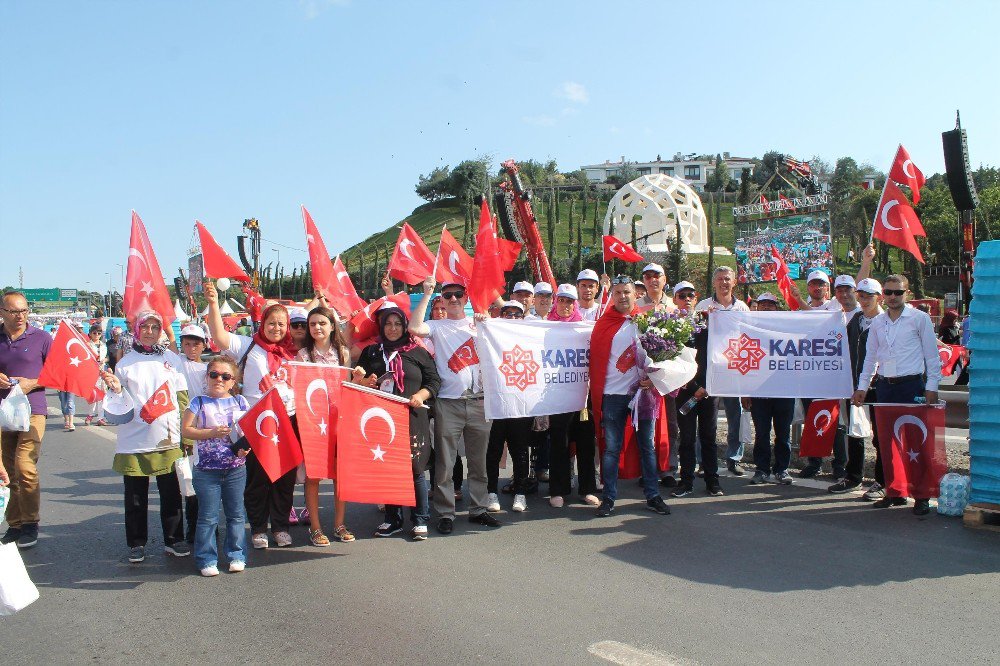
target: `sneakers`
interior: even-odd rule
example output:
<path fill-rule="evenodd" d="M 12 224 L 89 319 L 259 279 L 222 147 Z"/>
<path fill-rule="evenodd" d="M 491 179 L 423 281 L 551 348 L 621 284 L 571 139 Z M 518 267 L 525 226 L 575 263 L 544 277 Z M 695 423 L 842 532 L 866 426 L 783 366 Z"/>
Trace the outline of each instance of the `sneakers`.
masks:
<path fill-rule="evenodd" d="M 600 505 L 601 501 L 598 497 L 592 494 L 588 494 L 583 497 L 583 502 L 587 505 L 596 507 Z"/>
<path fill-rule="evenodd" d="M 596 515 L 598 517 L 607 517 L 611 515 L 614 510 L 614 504 L 613 500 L 604 499 L 597 510 Z"/>
<path fill-rule="evenodd" d="M 884 497 L 884 498 L 875 502 L 872 506 L 872 508 L 889 508 L 897 506 L 903 506 L 907 504 L 906 498 L 898 497 Z"/>
<path fill-rule="evenodd" d="M 512 510 L 516 512 L 524 512 L 526 509 L 526 499 L 525 495 L 517 494 L 514 499 Z"/>
<path fill-rule="evenodd" d="M 755 472 L 753 477 L 749 483 L 754 485 L 765 484 L 770 482 L 770 475 L 769 473 L 759 470 Z"/>
<path fill-rule="evenodd" d="M 647 500 L 647 508 L 661 515 L 666 515 L 670 514 L 670 510 L 660 495 Z"/>
<path fill-rule="evenodd" d="M 727 462 L 727 467 L 730 474 L 734 476 L 740 477 L 745 476 L 746 473 L 740 468 L 736 460 L 729 459 Z"/>
<path fill-rule="evenodd" d="M 781 485 L 792 485 L 795 481 L 787 470 L 783 470 L 774 474 L 774 482 Z"/>
<path fill-rule="evenodd" d="M 806 479 L 813 478 L 820 472 L 821 466 L 810 464 L 800 470 L 798 474 L 799 478 Z"/>
<path fill-rule="evenodd" d="M 20 549 L 27 549 L 37 544 L 38 528 L 38 523 L 32 523 L 30 524 L 23 524 L 20 528 L 20 533 L 16 541 L 17 547 Z"/>
<path fill-rule="evenodd" d="M 172 544 L 166 545 L 164 549 L 166 554 L 178 557 L 185 557 L 191 555 L 191 548 L 185 541 L 179 541 Z"/>
<path fill-rule="evenodd" d="M 206 567 L 205 567 L 200 570 L 201 575 L 205 577 L 213 577 L 219 575 L 219 568 L 215 565 L 211 565 Z"/>
<path fill-rule="evenodd" d="M 128 561 L 131 563 L 139 563 L 144 561 L 145 557 L 145 550 L 144 546 L 138 546 L 130 548 L 129 552 Z"/>
<path fill-rule="evenodd" d="M 688 484 L 682 482 L 670 493 L 671 497 L 680 498 L 689 495 L 693 490 L 692 486 Z"/>
<path fill-rule="evenodd" d="M 109 426 L 109 423 L 105 418 L 101 417 L 94 422 L 94 425 L 99 426 Z"/>
<path fill-rule="evenodd" d="M 828 487 L 828 492 L 835 494 L 842 494 L 860 487 L 860 482 L 851 481 L 845 478 L 834 484 Z"/>
<path fill-rule="evenodd" d="M 0 544 L 5 544 L 9 543 L 16 542 L 21 535 L 22 531 L 20 527 L 9 527 L 8 529 L 0 541 Z"/>
<path fill-rule="evenodd" d="M 862 500 L 867 501 L 877 501 L 885 498 L 885 492 L 883 487 L 878 482 L 874 482 L 866 491 L 862 496 Z"/>
<path fill-rule="evenodd" d="M 707 491 L 708 495 L 713 496 L 723 496 L 724 492 L 720 485 L 717 481 L 707 483 Z"/>
<path fill-rule="evenodd" d="M 915 504 L 913 508 L 913 513 L 918 516 L 927 515 L 930 511 L 928 499 L 916 499 Z"/>
<path fill-rule="evenodd" d="M 230 562 L 228 571 L 232 573 L 244 572 L 246 565 L 245 561 L 235 560 Z"/>
<path fill-rule="evenodd" d="M 393 535 L 402 531 L 402 525 L 395 523 L 383 522 L 375 529 L 375 537 L 388 537 Z"/>
<path fill-rule="evenodd" d="M 660 484 L 665 487 L 671 488 L 677 486 L 677 482 L 676 478 L 672 475 L 668 475 L 660 478 Z"/>
<path fill-rule="evenodd" d="M 438 521 L 437 529 L 439 533 L 445 535 L 453 533 L 453 518 L 443 517 Z"/>
<path fill-rule="evenodd" d="M 252 535 L 252 547 L 255 549 L 267 549 L 269 546 L 269 541 L 267 533 L 258 533 Z"/>
<path fill-rule="evenodd" d="M 315 530 L 309 529 L 309 535 L 312 545 L 319 547 L 328 547 L 331 543 L 328 537 L 323 533 L 322 529 L 317 529 Z"/>
<path fill-rule="evenodd" d="M 501 508 L 499 501 L 498 494 L 496 493 L 488 493 L 488 500 L 486 506 L 486 511 L 493 513 L 500 512 Z"/>
<path fill-rule="evenodd" d="M 412 528 L 411 535 L 413 540 L 418 541 L 427 540 L 428 536 L 428 529 L 426 525 L 419 525 Z"/>
<path fill-rule="evenodd" d="M 555 508 L 562 508 L 564 505 L 564 500 L 562 496 L 552 496 L 549 501 L 551 506 Z"/>
<path fill-rule="evenodd" d="M 288 547 L 292 545 L 292 539 L 290 535 L 287 531 L 278 531 L 273 534 L 276 544 L 279 548 L 284 547 Z"/>
<path fill-rule="evenodd" d="M 288 520 L 289 525 L 298 525 L 300 521 L 296 509 L 292 506 Z"/>

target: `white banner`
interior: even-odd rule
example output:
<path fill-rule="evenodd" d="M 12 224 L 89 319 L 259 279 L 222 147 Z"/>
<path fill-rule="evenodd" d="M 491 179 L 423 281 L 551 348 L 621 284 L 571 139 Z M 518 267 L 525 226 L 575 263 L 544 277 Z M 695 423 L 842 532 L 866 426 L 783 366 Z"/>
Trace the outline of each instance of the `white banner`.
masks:
<path fill-rule="evenodd" d="M 593 322 L 561 322 L 491 319 L 477 324 L 476 348 L 479 358 L 485 397 L 485 414 L 487 419 L 550 415 L 581 410 L 585 407 L 589 388 L 589 348 Z"/>
<path fill-rule="evenodd" d="M 843 313 L 835 311 L 772 312 L 713 311 L 710 316 L 708 351 L 707 391 L 711 396 L 730 397 L 767 397 L 848 398 L 852 393 L 851 365 Z"/>

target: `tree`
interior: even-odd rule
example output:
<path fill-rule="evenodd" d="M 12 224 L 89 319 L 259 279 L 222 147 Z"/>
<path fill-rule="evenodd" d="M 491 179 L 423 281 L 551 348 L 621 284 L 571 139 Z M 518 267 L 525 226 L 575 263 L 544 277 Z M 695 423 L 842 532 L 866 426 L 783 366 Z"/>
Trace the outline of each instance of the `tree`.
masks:
<path fill-rule="evenodd" d="M 848 238 L 852 247 L 859 247 L 860 240 L 864 233 L 863 228 L 856 216 L 856 208 L 852 209 L 852 201 L 865 190 L 860 186 L 864 175 L 852 157 L 843 157 L 838 160 L 830 184 L 830 194 L 831 234 L 836 235 L 842 235 Z"/>
<path fill-rule="evenodd" d="M 420 174 L 415 190 L 418 195 L 425 200 L 433 202 L 453 195 L 450 189 L 450 170 L 448 166 L 434 168 L 429 175 Z"/>
<path fill-rule="evenodd" d="M 737 201 L 738 205 L 746 205 L 750 203 L 751 191 L 751 170 L 748 168 L 743 168 L 741 172 L 740 186 Z"/>
<path fill-rule="evenodd" d="M 765 184 L 777 170 L 783 159 L 783 154 L 773 150 L 765 153 L 761 159 L 756 165 L 753 174 L 753 179 L 758 188 L 762 188 Z"/>
<path fill-rule="evenodd" d="M 721 154 L 717 154 L 715 160 L 715 167 L 713 173 L 706 179 L 706 190 L 710 192 L 721 192 L 725 191 L 731 179 L 726 163 L 722 158 Z"/>

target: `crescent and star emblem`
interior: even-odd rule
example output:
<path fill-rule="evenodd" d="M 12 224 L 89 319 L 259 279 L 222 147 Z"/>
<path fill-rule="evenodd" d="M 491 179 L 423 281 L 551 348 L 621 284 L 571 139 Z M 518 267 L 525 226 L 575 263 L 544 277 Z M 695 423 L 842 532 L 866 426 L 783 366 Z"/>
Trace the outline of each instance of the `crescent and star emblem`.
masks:
<path fill-rule="evenodd" d="M 316 391 L 322 390 L 326 397 L 327 412 L 329 412 L 329 395 L 326 383 L 323 379 L 313 379 L 308 385 L 305 394 L 306 403 L 309 410 L 313 415 L 317 414 L 311 405 L 311 396 Z M 328 425 L 321 416 L 318 426 L 321 434 L 326 435 Z"/>
<path fill-rule="evenodd" d="M 904 415 L 897 418 L 893 426 L 894 435 L 897 441 L 901 441 L 900 435 L 900 431 L 903 426 L 910 424 L 917 426 L 922 431 L 921 448 L 926 441 L 928 436 L 928 432 L 926 426 L 922 420 L 912 415 Z M 908 450 L 907 453 L 910 462 L 916 462 L 919 455 L 919 451 L 912 451 Z"/>
<path fill-rule="evenodd" d="M 894 226 L 888 223 L 888 219 L 887 218 L 888 214 L 893 207 L 899 205 L 899 202 L 895 200 L 890 200 L 883 206 L 880 218 L 881 225 L 890 230 L 900 230 L 901 227 Z"/>
<path fill-rule="evenodd" d="M 277 429 L 279 424 L 276 414 L 273 410 L 264 410 L 257 418 L 255 425 L 258 435 L 271 440 L 276 447 L 280 440 L 277 433 Z M 269 418 L 275 422 L 275 432 L 272 437 L 268 437 L 261 431 L 261 426 L 264 420 Z"/>
<path fill-rule="evenodd" d="M 819 434 L 823 434 L 832 421 L 832 413 L 828 410 L 821 410 L 815 415 L 813 423 L 814 427 Z M 818 425 L 819 419 L 825 415 L 826 421 L 822 428 Z"/>
<path fill-rule="evenodd" d="M 366 431 L 366 426 L 369 420 L 373 418 L 378 418 L 384 420 L 388 426 L 390 431 L 390 435 L 389 444 L 393 441 L 396 433 L 395 426 L 390 414 L 384 409 L 380 407 L 372 407 L 363 412 L 360 422 L 360 427 L 361 433 L 365 441 L 369 441 Z M 384 455 L 388 452 L 380 448 L 382 447 L 378 443 L 375 449 L 369 449 L 373 454 L 373 460 L 380 460 L 384 462 Z"/>
<path fill-rule="evenodd" d="M 459 270 L 458 264 L 459 258 L 457 251 L 453 250 L 449 253 L 448 266 L 451 272 L 456 276 L 461 274 Z"/>
<path fill-rule="evenodd" d="M 618 242 L 614 242 L 610 245 L 609 249 L 611 253 L 622 253 L 624 249 L 622 245 Z"/>
<path fill-rule="evenodd" d="M 915 179 L 917 174 L 911 172 L 908 167 L 913 167 L 913 161 L 908 159 L 903 162 L 902 167 L 903 172 L 907 177 Z"/>
<path fill-rule="evenodd" d="M 414 246 L 415 244 L 412 240 L 408 239 L 404 239 L 400 241 L 400 252 L 405 256 L 411 260 L 415 262 L 415 259 L 410 252 L 409 246 Z"/>
<path fill-rule="evenodd" d="M 72 351 L 71 349 L 74 344 L 78 344 L 85 349 L 85 354 L 89 359 L 90 355 L 90 351 L 85 344 L 73 336 L 66 344 L 66 351 L 71 357 L 69 361 L 70 365 L 77 367 L 80 365 L 82 359 L 76 357 L 72 355 Z"/>

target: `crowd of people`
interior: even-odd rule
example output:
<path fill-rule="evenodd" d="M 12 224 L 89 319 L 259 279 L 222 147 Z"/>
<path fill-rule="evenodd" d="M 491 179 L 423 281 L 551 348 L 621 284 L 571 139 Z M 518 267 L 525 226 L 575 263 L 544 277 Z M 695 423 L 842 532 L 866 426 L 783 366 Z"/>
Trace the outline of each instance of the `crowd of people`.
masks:
<path fill-rule="evenodd" d="M 775 280 L 777 267 L 772 255 L 772 247 L 776 249 L 789 269 L 793 280 L 816 269 L 832 272 L 833 264 L 831 237 L 822 230 L 822 224 L 818 221 L 808 219 L 800 223 L 753 230 L 738 238 L 735 245 L 735 252 L 737 259 L 737 284 L 748 284 Z"/>
<path fill-rule="evenodd" d="M 179 341 L 157 312 L 139 312 L 109 349 L 91 329 L 95 353 L 109 365 L 101 376 L 107 397 L 91 408 L 88 423 L 117 425 L 113 468 L 123 479 L 126 542 L 129 562 L 140 563 L 146 557 L 149 480 L 157 481 L 165 553 L 179 557 L 191 555 L 203 576 L 219 575 L 217 533 L 220 511 L 225 514 L 224 557 L 231 573 L 245 570 L 249 549 L 292 546 L 290 523 L 308 523 L 309 542 L 318 548 L 353 541 L 345 504 L 335 493 L 332 528 L 328 535 L 319 501 L 320 482 L 295 469 L 272 481 L 239 432 L 235 422 L 274 387 L 294 421 L 295 399 L 288 381 L 288 362 L 343 366 L 347 379 L 409 400 L 412 471 L 416 505 L 409 509 L 410 539 L 427 540 L 433 513 L 438 534 L 452 533 L 459 503 L 464 501 L 469 522 L 492 528 L 500 528 L 501 496 L 511 495 L 511 511 L 526 511 L 530 495 L 548 490 L 548 505 L 559 510 L 574 500 L 594 508 L 597 518 L 613 514 L 619 495 L 619 460 L 627 439 L 634 436 L 646 508 L 663 516 L 672 511 L 664 499 L 690 496 L 700 476 L 710 497 L 721 496 L 717 434 L 720 409 L 729 425 L 723 460 L 730 476 L 743 477 L 745 448 L 752 448 L 752 484 L 793 484 L 790 468 L 794 398 L 718 397 L 706 393 L 707 339 L 713 312 L 724 310 L 780 310 L 779 298 L 765 292 L 748 303 L 736 297 L 737 274 L 722 266 L 713 275 L 712 292 L 700 299 L 692 282 L 681 281 L 668 289 L 664 268 L 652 262 L 643 268 L 640 281 L 583 270 L 574 282 L 559 284 L 516 282 L 507 300 L 497 300 L 492 315 L 511 320 L 594 321 L 590 347 L 590 396 L 585 410 L 547 416 L 486 420 L 480 362 L 474 351 L 463 363 L 449 362 L 474 344 L 477 325 L 490 314 L 468 315 L 466 285 L 425 280 L 420 301 L 409 314 L 390 302 L 375 313 L 377 336 L 367 341 L 352 339 L 349 325 L 320 294 L 303 309 L 269 304 L 251 336 L 225 329 L 214 284 L 204 284 L 208 308 L 204 324 L 183 327 Z M 873 250 L 867 248 L 858 277 L 814 271 L 808 274 L 806 307 L 844 312 L 855 389 L 852 403 L 934 401 L 941 371 L 933 328 L 927 315 L 905 304 L 909 286 L 905 277 L 891 274 L 881 284 L 868 276 Z M 22 293 L 8 292 L 0 310 L 0 398 L 19 382 L 33 408 L 28 432 L 3 432 L 0 480 L 12 489 L 3 542 L 29 548 L 37 542 L 40 494 L 37 465 L 47 414 L 44 389 L 35 382 L 53 339 L 27 323 L 28 305 Z M 634 315 L 651 310 L 681 312 L 704 321 L 687 344 L 695 350 L 697 374 L 674 394 L 662 396 L 663 420 L 639 417 L 629 427 L 630 401 L 639 388 L 650 388 Z M 847 437 L 841 427 L 834 447 L 832 493 L 845 493 L 861 486 L 866 441 Z M 880 463 L 863 497 L 879 508 L 906 504 L 906 498 L 886 496 Z M 404 507 L 387 505 L 374 537 L 389 537 L 405 530 Z M 187 453 L 194 453 L 193 495 L 185 498 L 174 467 Z M 510 482 L 500 486 L 500 463 L 506 448 L 513 466 Z M 816 477 L 823 461 L 810 458 L 797 477 Z M 741 440 L 742 413 L 752 417 L 754 440 Z M 293 502 L 297 482 L 304 485 L 305 510 L 297 512 Z M 914 512 L 925 515 L 929 498 L 915 498 Z M 210 340 L 221 352 L 205 358 Z"/>

